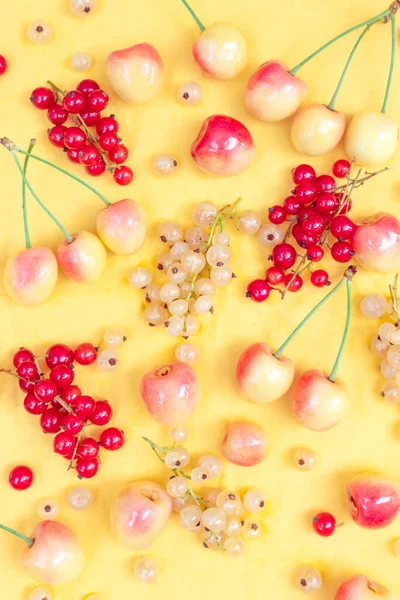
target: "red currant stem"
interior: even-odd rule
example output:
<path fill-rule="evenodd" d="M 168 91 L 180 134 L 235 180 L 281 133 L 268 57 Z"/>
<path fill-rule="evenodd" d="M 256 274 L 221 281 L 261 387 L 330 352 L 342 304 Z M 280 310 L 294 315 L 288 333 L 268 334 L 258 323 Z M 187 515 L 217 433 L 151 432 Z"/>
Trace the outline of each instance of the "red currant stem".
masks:
<path fill-rule="evenodd" d="M 41 207 L 48 215 L 53 221 L 60 229 L 66 238 L 69 244 L 73 242 L 73 238 L 63 226 L 60 222 L 55 216 L 42 202 L 36 194 L 26 177 L 24 173 L 20 163 L 16 155 L 15 150 L 12 150 L 11 153 L 14 159 L 22 177 L 32 195 Z"/>
<path fill-rule="evenodd" d="M 18 379 L 19 380 L 23 378 L 20 378 L 18 374 L 11 371 L 11 370 L 0 368 L 0 372 L 8 374 Z"/>
<path fill-rule="evenodd" d="M 388 171 L 393 169 L 393 167 L 384 167 L 384 168 L 378 171 L 370 173 L 367 173 L 367 175 L 359 180 L 355 186 L 355 188 L 362 186 L 365 182 L 374 177 Z M 344 184 L 342 185 L 337 187 L 334 191 L 336 193 L 348 187 L 348 184 Z M 355 180 L 350 180 L 353 181 Z"/>
<path fill-rule="evenodd" d="M 396 15 L 392 13 L 391 18 L 391 37 L 392 41 L 391 52 L 391 57 L 389 73 L 388 78 L 386 91 L 383 104 L 382 106 L 381 113 L 386 114 L 387 106 L 390 94 L 393 76 L 395 63 L 396 53 Z"/>
<path fill-rule="evenodd" d="M 205 27 L 194 11 L 186 0 L 181 0 L 189 12 L 196 22 L 202 32 L 205 30 Z"/>
<path fill-rule="evenodd" d="M 71 459 L 71 460 L 69 463 L 67 471 L 71 470 L 74 466 L 74 462 L 77 452 L 79 445 L 81 440 L 82 432 L 80 432 L 77 437 L 77 440 L 74 449 Z"/>
<path fill-rule="evenodd" d="M 301 257 L 301 260 L 298 264 L 295 270 L 292 274 L 292 276 L 290 280 L 283 290 L 281 292 L 281 299 L 284 299 L 285 295 L 291 284 L 294 279 L 299 272 L 301 268 L 304 264 L 306 262 L 308 253 L 307 252 Z"/>
<path fill-rule="evenodd" d="M 67 403 L 59 396 L 55 396 L 55 398 L 59 403 L 68 413 L 73 414 L 74 412 L 71 406 Z"/>
<path fill-rule="evenodd" d="M 25 245 L 26 249 L 31 248 L 31 243 L 29 229 L 27 212 L 26 195 L 26 184 L 24 179 L 22 179 L 22 206 L 24 227 L 25 241 Z M 23 171 L 26 176 L 28 166 L 29 156 L 26 156 L 24 162 Z M 36 142 L 33 138 L 30 142 L 28 149 L 28 153 L 30 153 Z"/>
<path fill-rule="evenodd" d="M 350 54 L 347 61 L 333 96 L 328 106 L 328 110 L 333 110 L 338 96 L 342 86 L 353 58 L 358 47 L 366 34 L 371 28 L 372 24 L 368 24 L 359 37 Z"/>
<path fill-rule="evenodd" d="M 329 376 L 329 381 L 334 382 L 336 378 L 337 372 L 343 353 L 346 343 L 348 335 L 351 317 L 351 279 L 346 279 L 347 297 L 347 311 L 345 327 L 343 335 L 341 344 L 332 370 Z"/>
<path fill-rule="evenodd" d="M 376 22 L 383 19 L 390 14 L 390 10 L 388 9 L 383 12 L 375 17 L 369 19 L 355 26 L 354 26 L 338 35 L 333 38 L 318 49 L 289 71 L 290 74 L 293 75 L 301 68 L 307 63 L 331 45 L 345 36 L 360 28 Z"/>
<path fill-rule="evenodd" d="M 282 241 L 283 244 L 286 240 L 287 240 L 291 233 L 292 229 L 296 223 L 298 218 L 294 217 L 295 218 L 291 219 L 284 237 Z"/>
<path fill-rule="evenodd" d="M 400 297 L 398 293 L 398 274 L 396 274 L 393 285 L 389 285 L 389 287 L 393 308 L 393 309 L 397 316 L 397 321 L 400 322 Z"/>
<path fill-rule="evenodd" d="M 15 530 L 4 525 L 0 524 L 0 529 L 6 531 L 19 538 L 28 544 L 29 547 L 32 547 L 34 543 L 34 539 L 28 537 Z"/>

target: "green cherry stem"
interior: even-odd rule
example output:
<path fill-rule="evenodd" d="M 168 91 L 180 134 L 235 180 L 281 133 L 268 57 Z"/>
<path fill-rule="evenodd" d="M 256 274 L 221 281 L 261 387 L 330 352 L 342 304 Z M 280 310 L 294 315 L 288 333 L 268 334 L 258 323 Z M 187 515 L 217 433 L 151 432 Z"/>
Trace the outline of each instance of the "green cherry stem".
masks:
<path fill-rule="evenodd" d="M 396 18 L 395 14 L 391 14 L 391 32 L 392 36 L 391 57 L 390 67 L 387 85 L 386 91 L 382 108 L 380 113 L 386 114 L 387 106 L 390 94 L 393 76 L 395 63 L 396 53 Z"/>
<path fill-rule="evenodd" d="M 301 68 L 307 63 L 331 45 L 345 36 L 361 28 L 379 21 L 383 19 L 390 14 L 390 10 L 388 9 L 383 12 L 375 17 L 369 19 L 347 30 L 336 36 L 330 40 L 310 55 L 289 71 L 290 74 L 293 75 Z"/>
<path fill-rule="evenodd" d="M 18 159 L 14 150 L 12 150 L 11 153 L 23 179 L 31 194 L 41 207 L 48 215 L 53 221 L 60 229 L 66 238 L 69 244 L 73 242 L 73 238 L 63 226 L 60 222 L 50 210 L 44 205 L 31 186 L 28 180 Z"/>
<path fill-rule="evenodd" d="M 359 37 L 350 54 L 347 61 L 333 96 L 328 106 L 328 109 L 333 110 L 339 93 L 344 81 L 353 58 L 358 47 L 366 34 L 373 25 L 369 23 Z"/>
<path fill-rule="evenodd" d="M 343 353 L 346 343 L 348 335 L 351 317 L 351 279 L 347 279 L 346 283 L 347 291 L 347 311 L 345 327 L 341 343 L 338 354 L 335 361 L 334 365 L 328 379 L 332 382 L 335 382 L 337 372 Z"/>
<path fill-rule="evenodd" d="M 25 179 L 22 179 L 22 206 L 24 227 L 25 243 L 26 249 L 31 248 L 31 243 L 29 229 L 27 212 L 26 193 L 26 186 Z M 23 170 L 26 177 L 29 158 L 29 156 L 26 156 L 24 161 Z M 33 138 L 30 142 L 28 149 L 28 153 L 30 153 L 36 142 Z"/>
<path fill-rule="evenodd" d="M 196 22 L 202 32 L 205 30 L 205 26 L 204 25 L 201 21 L 197 15 L 186 0 L 181 0 L 193 18 Z"/>
<path fill-rule="evenodd" d="M 34 543 L 34 540 L 26 536 L 11 528 L 4 525 L 0 524 L 0 529 L 12 534 L 13 535 L 17 537 L 27 543 L 29 547 L 32 547 Z"/>

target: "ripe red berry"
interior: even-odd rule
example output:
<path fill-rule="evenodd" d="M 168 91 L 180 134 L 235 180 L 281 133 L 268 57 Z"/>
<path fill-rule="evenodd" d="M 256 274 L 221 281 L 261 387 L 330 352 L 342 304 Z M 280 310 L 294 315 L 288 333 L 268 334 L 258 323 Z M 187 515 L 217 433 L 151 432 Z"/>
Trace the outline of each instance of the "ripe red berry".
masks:
<path fill-rule="evenodd" d="M 323 287 L 330 284 L 329 280 L 329 276 L 327 272 L 321 269 L 314 271 L 311 275 L 310 280 L 312 284 L 316 287 Z"/>
<path fill-rule="evenodd" d="M 268 214 L 269 212 L 268 217 L 271 223 L 276 224 L 282 224 L 286 219 L 287 214 L 285 208 L 279 205 L 276 205 L 269 208 Z"/>
<path fill-rule="evenodd" d="M 99 140 L 100 147 L 105 151 L 109 152 L 110 150 L 114 149 L 118 146 L 119 142 L 119 140 L 118 135 L 114 132 L 107 132 L 100 135 Z"/>
<path fill-rule="evenodd" d="M 340 214 L 348 214 L 348 212 L 350 212 L 352 208 L 352 201 L 353 200 L 349 199 L 343 205 L 339 213 Z M 342 196 L 341 194 L 340 196 Z"/>
<path fill-rule="evenodd" d="M 50 88 L 44 87 L 35 88 L 31 94 L 30 99 L 33 105 L 37 108 L 41 110 L 46 110 L 50 108 L 55 103 L 56 99 L 54 92 Z"/>
<path fill-rule="evenodd" d="M 317 244 L 318 236 L 308 234 L 303 231 L 301 226 L 297 222 L 292 229 L 292 234 L 295 239 L 300 247 L 305 249 Z"/>
<path fill-rule="evenodd" d="M 85 146 L 87 137 L 85 132 L 81 128 L 77 127 L 68 127 L 64 135 L 64 145 L 69 149 L 80 149 Z"/>
<path fill-rule="evenodd" d="M 86 438 L 81 441 L 78 447 L 77 452 L 77 457 L 88 458 L 94 458 L 98 456 L 99 452 L 99 445 L 97 441 L 93 438 Z"/>
<path fill-rule="evenodd" d="M 97 473 L 99 469 L 99 463 L 97 458 L 86 458 L 78 457 L 76 464 L 76 470 L 80 479 L 84 478 L 87 479 L 94 477 Z"/>
<path fill-rule="evenodd" d="M 0 75 L 4 74 L 7 71 L 8 65 L 6 58 L 2 55 L 0 55 Z"/>
<path fill-rule="evenodd" d="M 33 393 L 34 388 L 35 386 L 35 382 L 22 379 L 20 379 L 19 382 L 19 386 L 21 390 L 27 393 Z"/>
<path fill-rule="evenodd" d="M 119 167 L 114 170 L 113 177 L 116 183 L 120 185 L 125 186 L 131 183 L 134 177 L 133 170 L 126 166 L 122 166 L 120 167 Z"/>
<path fill-rule="evenodd" d="M 324 251 L 322 247 L 318 245 L 313 245 L 308 248 L 307 255 L 307 259 L 312 262 L 319 262 L 324 256 Z"/>
<path fill-rule="evenodd" d="M 75 349 L 74 353 L 74 357 L 77 362 L 82 365 L 89 365 L 96 361 L 97 355 L 97 348 L 93 344 L 89 343 L 82 343 Z"/>
<path fill-rule="evenodd" d="M 84 421 L 82 417 L 74 414 L 68 413 L 62 417 L 62 427 L 68 432 L 75 435 L 81 432 L 84 426 Z"/>
<path fill-rule="evenodd" d="M 85 95 L 80 91 L 74 90 L 69 92 L 64 96 L 63 101 L 63 105 L 68 112 L 73 114 L 77 114 L 81 112 L 90 107 L 86 105 Z"/>
<path fill-rule="evenodd" d="M 331 220 L 330 227 L 330 231 L 333 236 L 337 239 L 343 241 L 352 238 L 354 234 L 356 229 L 356 225 L 351 219 L 344 215 L 338 215 Z"/>
<path fill-rule="evenodd" d="M 111 161 L 116 164 L 121 164 L 126 161 L 127 158 L 129 154 L 129 152 L 126 146 L 122 144 L 119 144 L 118 146 L 114 148 L 109 151 L 109 156 Z"/>
<path fill-rule="evenodd" d="M 87 104 L 87 109 L 99 112 L 101 112 L 107 107 L 109 100 L 108 94 L 103 90 L 98 89 L 92 92 L 88 95 L 86 100 Z"/>
<path fill-rule="evenodd" d="M 355 254 L 355 252 L 351 243 L 347 241 L 339 241 L 335 242 L 331 248 L 331 255 L 334 260 L 341 263 L 345 263 L 350 261 Z"/>
<path fill-rule="evenodd" d="M 100 136 L 108 132 L 117 133 L 119 128 L 119 125 L 113 114 L 108 117 L 102 117 L 97 124 L 96 127 L 97 134 Z"/>
<path fill-rule="evenodd" d="M 12 469 L 9 475 L 9 482 L 12 487 L 16 490 L 20 491 L 28 489 L 32 485 L 34 478 L 33 471 L 29 467 L 20 465 Z"/>
<path fill-rule="evenodd" d="M 292 171 L 292 178 L 294 183 L 297 184 L 304 182 L 311 182 L 315 180 L 316 176 L 315 171 L 312 166 L 305 164 L 301 164 Z"/>
<path fill-rule="evenodd" d="M 51 143 L 55 146 L 60 148 L 64 148 L 64 139 L 67 128 L 65 126 L 61 125 L 57 125 L 48 130 L 48 138 Z"/>
<path fill-rule="evenodd" d="M 273 261 L 275 266 L 280 268 L 284 270 L 291 268 L 294 264 L 296 260 L 297 256 L 296 249 L 290 244 L 286 243 L 282 243 L 277 245 L 273 248 L 272 255 Z"/>
<path fill-rule="evenodd" d="M 317 193 L 315 183 L 309 182 L 311 183 L 305 182 L 297 185 L 293 191 L 294 197 L 295 195 L 296 200 L 302 204 L 309 204 L 315 200 Z"/>
<path fill-rule="evenodd" d="M 315 183 L 317 191 L 318 192 L 332 192 L 336 187 L 336 182 L 334 178 L 332 176 L 328 175 L 322 175 L 317 178 Z"/>
<path fill-rule="evenodd" d="M 71 348 L 64 344 L 55 344 L 48 349 L 45 357 L 47 365 L 51 369 L 61 364 L 71 365 L 74 361 L 74 357 L 73 352 Z"/>
<path fill-rule="evenodd" d="M 103 426 L 107 424 L 111 419 L 113 413 L 112 409 L 110 405 L 107 401 L 103 401 L 99 400 L 95 404 L 94 410 L 90 416 L 90 421 L 94 424 L 99 426 Z"/>
<path fill-rule="evenodd" d="M 88 95 L 94 91 L 100 89 L 100 88 L 99 84 L 95 81 L 91 79 L 84 79 L 78 84 L 77 89 L 78 90 L 84 94 L 85 96 Z"/>
<path fill-rule="evenodd" d="M 96 404 L 95 400 L 91 397 L 86 395 L 81 396 L 77 397 L 74 403 L 74 409 L 75 413 L 85 419 L 90 416 L 93 412 L 95 408 Z"/>
<path fill-rule="evenodd" d="M 104 173 L 106 169 L 106 165 L 103 159 L 101 158 L 94 163 L 90 165 L 85 167 L 86 172 L 90 175 L 93 176 L 98 176 Z"/>
<path fill-rule="evenodd" d="M 78 397 L 82 395 L 81 393 L 81 389 L 76 385 L 70 385 L 62 389 L 61 398 L 67 403 L 72 406 L 74 406 L 75 402 Z"/>
<path fill-rule="evenodd" d="M 56 385 L 49 379 L 42 379 L 35 385 L 34 392 L 35 396 L 39 399 L 47 403 L 51 402 L 56 396 L 58 391 Z"/>
<path fill-rule="evenodd" d="M 320 214 L 325 215 L 331 214 L 337 210 L 339 206 L 339 201 L 337 197 L 330 193 L 321 192 L 323 193 L 318 194 L 316 201 L 316 209 Z"/>
<path fill-rule="evenodd" d="M 17 368 L 21 363 L 29 361 L 29 362 L 33 362 L 34 360 L 34 354 L 29 350 L 24 348 L 20 348 L 15 354 L 13 358 L 13 363 L 15 368 Z"/>
<path fill-rule="evenodd" d="M 32 393 L 28 393 L 24 400 L 24 407 L 27 412 L 34 415 L 39 415 L 43 413 L 46 409 L 46 404 L 44 401 L 40 400 Z"/>
<path fill-rule="evenodd" d="M 17 375 L 22 379 L 28 381 L 37 381 L 40 376 L 36 364 L 32 361 L 27 361 L 20 364 L 19 365 L 16 370 Z"/>
<path fill-rule="evenodd" d="M 97 124 L 99 122 L 100 118 L 100 113 L 96 111 L 93 111 L 85 110 L 81 112 L 80 111 L 79 116 L 87 126 L 93 126 Z"/>
<path fill-rule="evenodd" d="M 46 433 L 50 433 L 54 434 L 59 432 L 61 428 L 62 415 L 57 408 L 52 407 L 45 410 L 41 416 L 40 423 L 42 430 Z"/>
<path fill-rule="evenodd" d="M 55 125 L 63 125 L 68 118 L 68 113 L 64 107 L 59 104 L 55 104 L 49 108 L 47 115 L 50 122 Z"/>
<path fill-rule="evenodd" d="M 301 225 L 302 231 L 308 235 L 319 236 L 322 234 L 326 227 L 325 221 L 320 215 L 316 214 L 310 214 L 307 218 L 303 220 Z"/>
<path fill-rule="evenodd" d="M 55 452 L 63 456 L 67 456 L 71 455 L 72 450 L 72 454 L 76 444 L 76 440 L 75 436 L 70 433 L 66 431 L 61 431 L 54 437 L 53 442 L 53 447 Z"/>
<path fill-rule="evenodd" d="M 266 281 L 273 286 L 278 285 L 283 282 L 284 278 L 284 271 L 278 267 L 273 266 L 269 268 L 268 268 L 266 272 Z"/>
<path fill-rule="evenodd" d="M 265 280 L 258 279 L 253 281 L 247 286 L 247 290 L 246 297 L 250 298 L 256 302 L 261 302 L 266 300 L 269 296 L 271 291 L 271 287 L 269 285 Z"/>
<path fill-rule="evenodd" d="M 122 431 L 114 427 L 112 427 L 105 430 L 101 433 L 100 440 L 100 445 L 105 449 L 111 451 L 115 451 L 120 449 L 124 444 L 124 435 Z"/>
<path fill-rule="evenodd" d="M 323 512 L 318 514 L 313 517 L 313 528 L 316 533 L 323 537 L 329 537 L 335 532 L 336 528 L 336 520 L 334 516 L 329 513 Z"/>
<path fill-rule="evenodd" d="M 290 196 L 285 199 L 283 205 L 288 215 L 294 215 L 298 214 L 299 210 L 301 209 L 302 205 L 296 198 L 295 196 Z"/>
<path fill-rule="evenodd" d="M 80 163 L 79 158 L 79 150 L 73 149 L 68 149 L 67 152 L 68 159 L 75 163 Z"/>
<path fill-rule="evenodd" d="M 296 292 L 300 290 L 302 288 L 303 284 L 303 280 L 301 276 L 297 274 L 293 277 L 293 274 L 288 274 L 284 276 L 284 280 L 283 282 L 288 291 L 292 292 Z"/>
<path fill-rule="evenodd" d="M 102 157 L 96 147 L 91 144 L 86 144 L 79 152 L 79 162 L 84 165 L 87 166 L 93 165 L 95 163 Z"/>
<path fill-rule="evenodd" d="M 340 159 L 333 164 L 332 171 L 334 176 L 338 178 L 343 178 L 347 176 L 350 171 L 351 167 L 351 166 L 350 162 L 344 159 Z"/>
<path fill-rule="evenodd" d="M 64 364 L 62 364 L 55 367 L 51 370 L 50 375 L 51 380 L 57 387 L 59 389 L 67 387 L 71 385 L 74 379 L 74 373 L 73 369 L 69 366 Z"/>

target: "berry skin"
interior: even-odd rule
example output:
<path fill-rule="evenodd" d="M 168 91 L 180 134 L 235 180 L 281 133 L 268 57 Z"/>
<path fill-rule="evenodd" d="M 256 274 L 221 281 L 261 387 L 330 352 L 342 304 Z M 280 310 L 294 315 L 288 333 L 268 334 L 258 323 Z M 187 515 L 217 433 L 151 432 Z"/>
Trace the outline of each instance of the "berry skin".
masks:
<path fill-rule="evenodd" d="M 76 402 L 77 398 L 81 396 L 81 392 L 80 388 L 76 385 L 70 385 L 70 386 L 63 388 L 62 391 L 61 396 L 63 400 L 67 403 L 72 406 L 74 406 L 75 402 Z"/>
<path fill-rule="evenodd" d="M 70 161 L 76 163 L 80 164 L 79 157 L 79 150 L 73 149 L 68 149 L 67 151 L 67 155 Z"/>
<path fill-rule="evenodd" d="M 329 285 L 330 285 L 329 276 L 327 272 L 324 270 L 320 269 L 315 271 L 311 274 L 310 280 L 312 284 L 316 287 L 323 287 Z"/>
<path fill-rule="evenodd" d="M 266 272 L 266 281 L 273 286 L 278 285 L 283 282 L 284 278 L 284 271 L 278 267 L 272 266 Z"/>
<path fill-rule="evenodd" d="M 99 121 L 96 126 L 96 133 L 100 136 L 106 133 L 118 133 L 119 125 L 114 116 L 110 116 L 108 117 L 102 117 Z"/>
<path fill-rule="evenodd" d="M 20 465 L 12 469 L 9 475 L 9 482 L 12 488 L 19 491 L 28 489 L 33 483 L 34 477 L 32 470 L 28 467 Z"/>
<path fill-rule="evenodd" d="M 308 235 L 317 236 L 321 235 L 325 229 L 326 225 L 325 221 L 320 215 L 316 214 L 310 214 L 307 218 L 303 220 L 301 227 L 303 232 Z"/>
<path fill-rule="evenodd" d="M 322 175 L 317 178 L 315 183 L 316 187 L 318 193 L 325 192 L 332 192 L 336 187 L 336 182 L 334 178 L 329 175 Z"/>
<path fill-rule="evenodd" d="M 65 429 L 65 431 L 71 433 L 69 434 L 75 435 L 81 432 L 84 426 L 84 419 L 80 416 L 68 413 L 68 414 L 63 416 L 62 421 L 62 425 Z"/>
<path fill-rule="evenodd" d="M 35 383 L 34 381 L 30 381 L 21 379 L 19 381 L 19 386 L 21 390 L 27 393 L 33 393 L 34 387 L 35 387 Z"/>
<path fill-rule="evenodd" d="M 286 214 L 286 209 L 281 206 L 277 205 L 271 207 L 268 212 L 269 212 L 268 216 L 271 223 L 276 224 L 281 224 L 286 221 L 287 212 Z"/>
<path fill-rule="evenodd" d="M 65 431 L 61 431 L 55 436 L 53 440 L 53 444 L 54 452 L 63 456 L 70 456 L 72 450 L 72 454 L 75 447 L 76 442 L 76 438 L 70 433 Z"/>
<path fill-rule="evenodd" d="M 329 513 L 324 512 L 318 514 L 313 517 L 313 527 L 315 532 L 319 535 L 323 537 L 329 537 L 335 532 L 336 528 L 336 520 L 334 516 Z"/>
<path fill-rule="evenodd" d="M 117 134 L 113 132 L 106 132 L 102 134 L 101 134 L 99 138 L 99 143 L 101 148 L 105 151 L 109 152 L 109 151 L 114 149 L 118 146 L 119 142 L 119 139 Z"/>
<path fill-rule="evenodd" d="M 312 166 L 305 164 L 301 164 L 292 171 L 292 179 L 295 184 L 299 184 L 303 182 L 311 182 L 315 181 L 316 177 L 316 173 Z"/>
<path fill-rule="evenodd" d="M 95 404 L 94 410 L 90 416 L 90 420 L 94 425 L 103 426 L 107 424 L 111 419 L 113 412 L 109 402 L 99 400 Z"/>
<path fill-rule="evenodd" d="M 97 458 L 86 458 L 78 457 L 76 465 L 76 470 L 80 479 L 83 478 L 88 479 L 94 477 L 97 473 L 99 469 L 99 463 Z"/>
<path fill-rule="evenodd" d="M 292 229 L 292 234 L 301 248 L 308 248 L 317 244 L 318 236 L 313 235 L 309 235 L 304 232 L 299 224 L 296 224 Z"/>
<path fill-rule="evenodd" d="M 33 362 L 34 360 L 34 354 L 29 350 L 24 348 L 20 348 L 15 354 L 13 358 L 13 364 L 16 369 L 21 363 L 26 362 Z"/>
<path fill-rule="evenodd" d="M 315 200 L 317 193 L 317 191 L 315 183 L 309 182 L 311 183 L 305 182 L 297 185 L 293 192 L 294 196 L 295 196 L 296 200 L 302 204 L 309 204 Z"/>
<path fill-rule="evenodd" d="M 46 404 L 44 401 L 40 400 L 32 393 L 28 393 L 24 400 L 24 407 L 27 412 L 34 415 L 39 415 L 43 413 L 46 409 Z"/>
<path fill-rule="evenodd" d="M 300 210 L 302 206 L 302 205 L 294 196 L 290 196 L 285 199 L 283 206 L 287 214 L 292 215 L 297 215 Z"/>
<path fill-rule="evenodd" d="M 57 125 L 48 130 L 48 138 L 51 143 L 55 146 L 60 148 L 64 148 L 64 139 L 67 128 L 65 126 L 61 125 Z"/>
<path fill-rule="evenodd" d="M 300 290 L 302 288 L 303 284 L 303 280 L 300 275 L 296 274 L 293 278 L 293 274 L 288 274 L 284 276 L 284 280 L 283 282 L 285 287 L 287 287 L 287 290 L 291 292 L 296 292 Z"/>
<path fill-rule="evenodd" d="M 74 379 L 74 371 L 70 366 L 63 364 L 54 367 L 50 373 L 50 379 L 57 387 L 59 389 L 65 388 L 71 385 Z"/>
<path fill-rule="evenodd" d="M 91 79 L 85 79 L 80 82 L 77 87 L 77 90 L 81 92 L 86 96 L 93 92 L 94 91 L 100 89 L 100 88 L 99 84 L 95 81 Z"/>
<path fill-rule="evenodd" d="M 339 242 L 335 242 L 331 248 L 331 255 L 334 260 L 340 263 L 345 263 L 350 261 L 355 254 L 355 252 L 351 243 L 346 241 L 341 242 L 337 241 Z"/>
<path fill-rule="evenodd" d="M 82 92 L 73 90 L 69 92 L 64 96 L 63 101 L 63 106 L 69 113 L 73 114 L 77 114 L 83 111 L 85 109 L 90 107 L 88 105 L 86 108 L 86 102 L 84 94 Z"/>
<path fill-rule="evenodd" d="M 86 143 L 86 134 L 83 130 L 78 127 L 69 127 L 66 131 L 64 135 L 64 144 L 66 148 L 71 149 L 81 149 Z"/>
<path fill-rule="evenodd" d="M 291 268 L 294 264 L 296 260 L 297 256 L 296 249 L 291 245 L 286 243 L 282 243 L 277 245 L 273 249 L 272 254 L 274 266 L 278 267 L 284 270 Z"/>
<path fill-rule="evenodd" d="M 114 163 L 119 165 L 125 162 L 129 154 L 129 152 L 126 146 L 122 144 L 121 144 L 116 147 L 110 150 L 109 153 L 110 160 Z"/>
<path fill-rule="evenodd" d="M 351 211 L 352 205 L 352 201 L 351 199 L 344 203 L 339 213 L 340 215 L 345 214 L 346 214 Z"/>
<path fill-rule="evenodd" d="M 73 363 L 74 357 L 72 349 L 66 345 L 62 344 L 55 344 L 48 349 L 46 353 L 46 362 L 49 368 L 52 369 L 57 366 L 61 364 L 71 365 Z"/>
<path fill-rule="evenodd" d="M 50 402 L 54 399 L 57 394 L 57 388 L 55 384 L 49 379 L 42 379 L 35 385 L 34 392 L 35 396 L 40 400 L 46 403 Z"/>
<path fill-rule="evenodd" d="M 68 113 L 66 109 L 61 104 L 55 104 L 49 108 L 47 115 L 50 122 L 54 125 L 63 125 L 67 121 L 68 117 Z"/>
<path fill-rule="evenodd" d="M 333 236 L 337 239 L 341 241 L 346 240 L 352 238 L 354 234 L 356 229 L 356 225 L 351 219 L 344 215 L 338 215 L 331 220 L 330 227 L 330 231 Z"/>
<path fill-rule="evenodd" d="M 95 146 L 91 144 L 86 144 L 79 152 L 79 162 L 85 166 L 90 166 L 97 162 L 101 157 L 99 152 Z"/>
<path fill-rule="evenodd" d="M 114 427 L 112 427 L 105 430 L 101 433 L 100 440 L 100 445 L 105 449 L 111 451 L 115 451 L 120 449 L 124 444 L 124 435 L 122 431 Z"/>
<path fill-rule="evenodd" d="M 94 111 L 101 112 L 107 107 L 109 100 L 108 94 L 104 91 L 99 89 L 90 93 L 87 97 L 86 102 L 88 110 L 92 110 Z"/>
<path fill-rule="evenodd" d="M 256 302 L 262 302 L 266 300 L 269 296 L 271 291 L 271 288 L 268 283 L 264 280 L 259 279 L 255 280 L 248 285 L 247 290 L 246 297 L 250 298 Z"/>
<path fill-rule="evenodd" d="M 322 247 L 317 245 L 313 245 L 315 246 L 310 246 L 308 249 L 307 255 L 307 259 L 312 262 L 319 262 L 324 256 L 324 251 Z"/>
<path fill-rule="evenodd" d="M 85 167 L 86 172 L 90 175 L 93 176 L 98 176 L 104 173 L 106 169 L 106 165 L 103 159 L 101 158 L 94 163 L 90 165 Z"/>
<path fill-rule="evenodd" d="M 340 159 L 333 164 L 332 171 L 334 176 L 338 178 L 342 178 L 346 177 L 349 173 L 351 169 L 351 165 L 350 162 L 344 159 Z"/>
<path fill-rule="evenodd" d="M 41 415 L 40 424 L 44 432 L 53 434 L 60 432 L 61 426 L 62 416 L 58 409 L 54 408 L 49 408 Z"/>
<path fill-rule="evenodd" d="M 77 452 L 77 457 L 88 458 L 96 458 L 99 453 L 99 445 L 97 441 L 93 438 L 86 438 L 81 441 L 78 447 Z"/>
<path fill-rule="evenodd" d="M 46 110 L 53 106 L 56 100 L 55 94 L 50 88 L 44 87 L 39 87 L 34 89 L 30 97 L 32 104 L 37 108 L 41 110 Z"/>
<path fill-rule="evenodd" d="M 17 367 L 16 372 L 18 376 L 22 379 L 26 381 L 37 381 L 39 378 L 39 373 L 36 364 L 32 361 L 27 361 L 22 363 Z"/>
<path fill-rule="evenodd" d="M 85 110 L 79 113 L 80 120 L 81 119 L 88 126 L 94 126 L 99 122 L 100 118 L 100 113 L 96 111 L 93 111 Z"/>
<path fill-rule="evenodd" d="M 339 207 L 339 202 L 338 198 L 334 195 L 326 192 L 321 192 L 323 193 L 318 194 L 316 201 L 316 210 L 322 215 L 328 215 L 336 211 Z"/>
<path fill-rule="evenodd" d="M 86 395 L 82 395 L 77 398 L 74 404 L 75 413 L 85 419 L 90 416 L 93 412 L 95 408 L 96 404 L 95 400 L 91 397 Z"/>
<path fill-rule="evenodd" d="M 125 186 L 131 183 L 133 179 L 134 175 L 132 170 L 128 167 L 126 166 L 122 166 L 120 167 L 119 167 L 114 170 L 113 177 L 116 183 L 120 185 Z"/>
<path fill-rule="evenodd" d="M 0 75 L 2 75 L 7 71 L 8 65 L 6 58 L 2 55 L 0 55 Z"/>
<path fill-rule="evenodd" d="M 89 365 L 96 361 L 98 351 L 94 345 L 90 343 L 82 343 L 75 349 L 74 353 L 74 357 L 76 362 L 81 365 Z"/>

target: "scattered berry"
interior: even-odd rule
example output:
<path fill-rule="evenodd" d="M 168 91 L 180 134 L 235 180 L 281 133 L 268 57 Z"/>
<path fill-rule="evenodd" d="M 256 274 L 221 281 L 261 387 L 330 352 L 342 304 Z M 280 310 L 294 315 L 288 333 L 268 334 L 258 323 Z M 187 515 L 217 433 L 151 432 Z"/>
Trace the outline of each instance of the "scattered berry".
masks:
<path fill-rule="evenodd" d="M 271 288 L 268 283 L 264 280 L 259 279 L 254 281 L 249 284 L 247 288 L 247 292 L 246 296 L 250 298 L 256 302 L 261 302 L 265 300 L 270 296 Z"/>
<path fill-rule="evenodd" d="M 33 105 L 37 108 L 41 110 L 46 110 L 53 106 L 56 102 L 56 98 L 54 92 L 50 88 L 44 87 L 35 88 L 31 94 L 30 99 Z"/>
<path fill-rule="evenodd" d="M 351 166 L 350 162 L 344 159 L 342 159 L 335 162 L 332 168 L 333 175 L 338 178 L 343 178 L 347 176 L 350 172 Z"/>
<path fill-rule="evenodd" d="M 336 520 L 334 516 L 326 512 L 322 512 L 313 517 L 313 525 L 314 531 L 323 537 L 329 537 L 335 532 L 336 528 Z"/>
<path fill-rule="evenodd" d="M 122 431 L 114 427 L 105 430 L 101 433 L 100 438 L 100 445 L 105 449 L 110 451 L 114 451 L 119 449 L 123 446 L 124 442 L 124 435 Z"/>
<path fill-rule="evenodd" d="M 96 361 L 97 355 L 97 349 L 90 343 L 82 343 L 75 349 L 74 353 L 74 357 L 75 361 L 81 365 L 89 365 Z"/>
<path fill-rule="evenodd" d="M 312 284 L 316 287 L 323 287 L 327 285 L 330 285 L 328 273 L 325 271 L 320 269 L 315 271 L 311 274 L 310 280 Z"/>
<path fill-rule="evenodd" d="M 33 472 L 29 467 L 20 465 L 12 469 L 9 475 L 9 482 L 12 487 L 16 490 L 20 491 L 28 489 L 32 485 L 34 477 Z"/>

